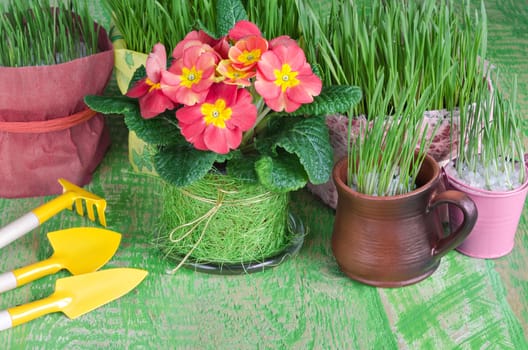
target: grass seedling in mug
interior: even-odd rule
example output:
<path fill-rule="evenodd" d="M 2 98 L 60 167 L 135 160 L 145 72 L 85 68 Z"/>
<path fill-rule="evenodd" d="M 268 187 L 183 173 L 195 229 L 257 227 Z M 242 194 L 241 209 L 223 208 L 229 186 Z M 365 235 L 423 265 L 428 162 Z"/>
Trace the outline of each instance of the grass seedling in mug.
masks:
<path fill-rule="evenodd" d="M 362 125 L 355 140 L 349 140 L 348 159 L 348 177 L 347 182 L 350 187 L 361 193 L 374 196 L 392 196 L 407 193 L 415 189 L 415 181 L 428 149 L 431 139 L 427 137 L 428 126 L 422 127 L 422 117 L 427 105 L 430 103 L 431 89 L 427 88 L 417 102 L 415 98 L 419 85 L 419 80 L 417 74 L 413 79 L 413 83 L 404 98 L 391 115 L 387 116 L 383 112 L 389 109 L 390 99 L 399 87 L 396 79 L 392 79 L 385 95 L 381 93 L 384 82 L 382 77 L 378 82 L 369 108 L 377 112 L 370 122 L 366 120 Z"/>

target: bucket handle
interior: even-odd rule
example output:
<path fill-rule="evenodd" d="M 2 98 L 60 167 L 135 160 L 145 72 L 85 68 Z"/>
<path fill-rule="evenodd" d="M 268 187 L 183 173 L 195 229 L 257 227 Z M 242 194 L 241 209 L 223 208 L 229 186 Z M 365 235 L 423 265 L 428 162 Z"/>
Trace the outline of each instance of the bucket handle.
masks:
<path fill-rule="evenodd" d="M 436 207 L 442 204 L 452 204 L 459 208 L 463 214 L 463 220 L 460 226 L 456 230 L 445 237 L 440 237 L 432 251 L 432 255 L 440 257 L 444 255 L 461 244 L 469 234 L 475 225 L 478 215 L 477 207 L 471 198 L 462 192 L 451 190 L 447 190 L 436 195 L 430 202 L 427 211 L 429 212 L 433 211 Z"/>

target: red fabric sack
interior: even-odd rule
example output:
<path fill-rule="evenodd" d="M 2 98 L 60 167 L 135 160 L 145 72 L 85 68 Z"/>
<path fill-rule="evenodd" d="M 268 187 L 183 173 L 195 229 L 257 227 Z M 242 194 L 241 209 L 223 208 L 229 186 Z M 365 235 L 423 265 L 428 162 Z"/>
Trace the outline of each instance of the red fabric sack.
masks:
<path fill-rule="evenodd" d="M 114 63 L 114 57 L 112 45 L 102 27 L 99 34 L 99 53 L 57 65 L 18 67 L 0 67 L 0 197 L 14 198 L 58 194 L 62 192 L 62 188 L 57 181 L 61 177 L 81 186 L 90 182 L 94 171 L 103 158 L 110 144 L 110 140 L 104 117 L 88 109 L 83 101 L 85 95 L 102 94 L 111 76 Z"/>

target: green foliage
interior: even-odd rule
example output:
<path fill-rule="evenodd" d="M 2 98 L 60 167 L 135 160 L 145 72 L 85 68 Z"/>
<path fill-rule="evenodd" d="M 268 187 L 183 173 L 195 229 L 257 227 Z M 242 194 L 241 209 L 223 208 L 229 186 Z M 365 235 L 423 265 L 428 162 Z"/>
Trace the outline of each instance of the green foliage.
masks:
<path fill-rule="evenodd" d="M 247 13 L 239 0 L 217 0 L 217 13 L 222 15 L 217 18 L 216 31 L 216 37 L 226 36 L 228 32 L 234 26 L 236 22 L 248 19 Z"/>
<path fill-rule="evenodd" d="M 349 142 L 348 157 L 348 175 L 347 182 L 350 187 L 361 193 L 374 196 L 391 196 L 411 192 L 415 187 L 415 181 L 419 172 L 432 138 L 427 138 L 427 127 L 422 128 L 423 115 L 430 102 L 431 89 L 427 88 L 416 102 L 415 97 L 419 88 L 419 75 L 415 74 L 411 81 L 410 89 L 406 91 L 400 103 L 393 110 L 394 114 L 388 116 L 383 113 L 389 108 L 390 99 L 377 93 L 375 94 L 378 114 L 370 120 L 365 119 L 359 128 L 357 137 Z M 394 83 L 390 85 L 389 96 L 393 96 L 394 90 L 399 86 Z M 377 91 L 384 81 L 380 81 L 377 87 Z"/>
<path fill-rule="evenodd" d="M 258 26 L 266 38 L 272 38 L 283 35 L 287 35 L 295 39 L 300 41 L 300 45 L 304 48 L 302 34 L 300 24 L 305 18 L 298 5 L 299 0 L 269 0 L 265 1 L 259 0 L 241 0 L 248 14 L 248 18 Z M 300 2 L 310 1 L 304 0 Z"/>
<path fill-rule="evenodd" d="M 515 189 L 514 183 L 524 183 L 526 175 L 524 164 L 525 146 L 525 137 L 523 133 L 523 118 L 519 114 L 517 102 L 517 79 L 515 78 L 512 91 L 509 98 L 500 87 L 499 74 L 493 75 L 489 73 L 493 89 L 482 78 L 475 82 L 478 88 L 468 94 L 466 102 L 469 107 L 460 110 L 460 132 L 456 141 L 457 151 L 456 169 L 460 176 L 465 172 L 479 173 L 484 176 L 486 189 L 493 190 L 493 178 L 504 177 L 505 187 Z M 519 178 L 514 178 L 515 168 L 520 164 Z"/>
<path fill-rule="evenodd" d="M 82 6 L 77 0 L 61 1 L 57 3 L 49 0 L 32 0 L 24 1 L 10 0 L 0 14 L 0 66 L 16 67 L 42 65 L 51 65 L 70 61 L 77 58 L 91 55 L 98 52 L 98 45 L 99 27 L 95 26 L 85 2 Z"/>
<path fill-rule="evenodd" d="M 274 157 L 266 156 L 261 157 L 255 164 L 256 170 L 260 183 L 267 188 L 276 192 L 284 192 L 296 190 L 302 187 L 306 184 L 307 180 L 306 174 L 302 167 L 298 162 L 294 155 L 283 153 Z"/>
<path fill-rule="evenodd" d="M 305 185 L 307 181 L 317 184 L 327 182 L 333 163 L 333 153 L 330 145 L 328 131 L 323 116 L 273 118 L 261 134 L 256 135 L 256 144 L 241 151 L 231 152 L 228 156 L 196 150 L 182 137 L 173 112 L 168 112 L 151 119 L 143 119 L 139 112 L 138 102 L 134 99 L 122 96 L 115 97 L 87 96 L 84 101 L 91 108 L 104 114 L 124 114 L 127 127 L 147 143 L 157 146 L 157 151 L 154 157 L 155 168 L 160 176 L 176 186 L 185 186 L 203 177 L 213 166 L 215 162 L 220 163 L 227 161 L 227 172 L 245 181 L 260 182 L 271 190 L 278 192 L 292 191 Z M 350 109 L 357 101 L 357 89 L 347 89 L 349 98 L 347 103 L 332 107 L 328 105 L 325 110 L 333 113 Z"/>
<path fill-rule="evenodd" d="M 308 178 L 313 184 L 320 184 L 326 182 L 329 174 L 333 165 L 333 152 L 330 146 L 328 131 L 323 117 L 299 118 L 280 118 L 267 131 L 266 135 L 261 139 L 257 139 L 257 147 L 262 154 L 268 155 L 275 159 L 284 157 L 283 151 L 296 156 L 298 158 L 288 160 L 302 165 L 304 170 L 304 178 Z"/>
<path fill-rule="evenodd" d="M 303 105 L 295 111 L 289 114 L 291 116 L 314 115 L 327 115 L 336 113 L 336 111 L 346 111 L 351 105 L 354 106 L 360 102 L 362 95 L 361 90 L 356 86 L 351 86 L 341 85 L 339 86 L 324 86 L 319 96 L 314 97 L 314 103 Z"/>
<path fill-rule="evenodd" d="M 102 0 L 106 7 L 113 15 L 113 21 L 126 42 L 127 48 L 136 51 L 146 53 L 158 42 L 163 43 L 167 48 L 171 48 L 189 32 L 194 29 L 202 29 L 213 37 L 217 37 L 226 34 L 236 20 L 248 19 L 255 23 L 267 38 L 271 38 L 281 35 L 288 35 L 293 38 L 301 41 L 301 45 L 305 50 L 308 46 L 302 37 L 301 22 L 306 20 L 303 11 L 302 3 L 308 0 L 270 0 L 266 1 L 256 0 L 191 0 L 187 1 L 175 0 Z M 223 17 L 217 14 L 224 13 Z"/>
<path fill-rule="evenodd" d="M 214 30 L 216 21 L 215 0 L 190 0 L 186 1 L 172 0 L 103 0 L 103 4 L 112 15 L 114 24 L 123 37 L 128 49 L 139 52 L 148 53 L 156 43 L 161 42 L 168 50 L 172 50 L 175 44 L 182 39 L 190 31 L 196 28 L 199 24 L 205 28 L 209 28 Z"/>
<path fill-rule="evenodd" d="M 321 94 L 315 97 L 313 103 L 304 105 L 295 112 L 290 114 L 269 112 L 269 109 L 260 114 L 255 127 L 245 134 L 240 148 L 224 156 L 212 152 L 195 150 L 182 136 L 173 111 L 164 113 L 151 119 L 144 119 L 140 116 L 138 101 L 124 97 L 110 98 L 89 96 L 85 100 L 90 108 L 105 113 L 124 113 L 127 127 L 155 149 L 154 164 L 156 172 L 166 181 L 177 186 L 187 186 L 202 178 L 214 168 L 225 168 L 228 174 L 246 182 L 260 183 L 273 192 L 287 192 L 301 188 L 309 181 L 315 184 L 321 184 L 328 180 L 333 164 L 333 154 L 324 115 L 348 112 L 361 100 L 361 91 L 356 86 L 332 86 L 324 87 Z M 215 28 L 218 35 L 225 35 L 237 21 L 248 17 L 241 0 L 219 0 L 216 13 L 219 22 Z M 140 66 L 132 78 L 131 85 L 145 76 L 145 68 Z M 178 41 L 173 38 L 173 45 Z M 262 104 L 262 99 L 255 104 Z"/>
<path fill-rule="evenodd" d="M 124 96 L 105 96 L 87 95 L 84 100 L 87 106 L 102 113 L 107 114 L 125 114 L 131 112 L 136 112 L 138 104 L 137 100 Z"/>
<path fill-rule="evenodd" d="M 483 74 L 478 65 L 479 57 L 486 58 L 487 24 L 485 6 L 474 9 L 469 0 L 458 3 L 452 0 L 396 1 L 375 1 L 369 2 L 354 0 L 337 0 L 329 3 L 330 11 L 326 12 L 312 8 L 312 3 L 303 5 L 306 19 L 301 24 L 307 46 L 312 42 L 312 48 L 306 48 L 308 59 L 321 67 L 321 74 L 326 85 L 357 84 L 363 92 L 364 98 L 357 107 L 354 115 L 366 115 L 369 119 L 379 115 L 373 112 L 379 80 L 383 78 L 380 94 L 389 98 L 388 110 L 383 113 L 388 114 L 401 104 L 402 94 L 409 89 L 412 76 L 418 72 L 420 79 L 420 86 L 414 99 L 418 100 L 427 87 L 434 89 L 427 109 L 452 109 L 460 105 L 461 96 L 474 89 L 472 76 Z M 398 89 L 390 89 L 395 81 L 398 85 Z"/>
<path fill-rule="evenodd" d="M 217 156 L 215 153 L 196 150 L 189 144 L 178 144 L 159 148 L 159 152 L 154 156 L 155 168 L 159 175 L 168 182 L 176 186 L 186 186 L 204 177 L 212 168 Z"/>

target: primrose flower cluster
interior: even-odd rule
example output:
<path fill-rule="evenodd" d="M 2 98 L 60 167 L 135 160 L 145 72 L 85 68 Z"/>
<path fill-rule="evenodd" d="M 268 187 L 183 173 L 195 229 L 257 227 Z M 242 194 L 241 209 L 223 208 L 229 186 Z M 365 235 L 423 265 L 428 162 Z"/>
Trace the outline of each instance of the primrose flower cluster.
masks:
<path fill-rule="evenodd" d="M 238 21 L 225 37 L 214 39 L 202 31 L 192 31 L 174 48 L 169 66 L 165 47 L 161 44 L 156 44 L 146 60 L 146 77 L 137 82 L 127 93 L 129 97 L 138 98 L 141 116 L 146 119 L 155 117 L 167 110 L 174 110 L 178 125 L 184 138 L 199 150 L 208 150 L 220 154 L 225 154 L 241 145 L 243 133 L 255 128 L 270 110 L 289 113 L 295 111 L 303 104 L 309 103 L 321 92 L 322 82 L 312 71 L 303 51 L 294 40 L 287 36 L 281 36 L 269 41 L 264 38 L 256 25 L 248 21 Z"/>

